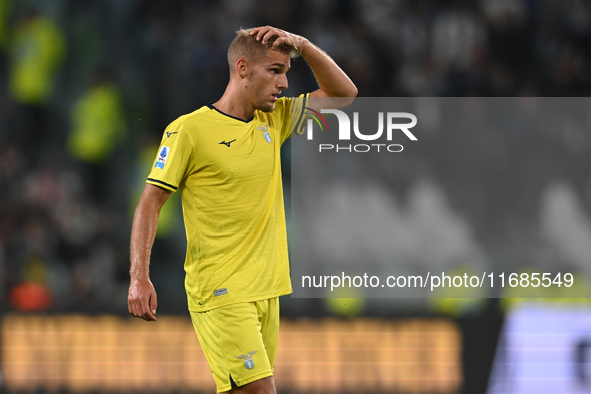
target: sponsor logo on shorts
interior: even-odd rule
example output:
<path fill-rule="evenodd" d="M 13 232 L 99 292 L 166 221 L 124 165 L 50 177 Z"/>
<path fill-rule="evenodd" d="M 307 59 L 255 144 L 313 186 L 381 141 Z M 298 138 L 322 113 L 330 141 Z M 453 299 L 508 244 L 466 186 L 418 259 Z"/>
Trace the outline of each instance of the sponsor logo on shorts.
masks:
<path fill-rule="evenodd" d="M 256 350 L 253 351 L 245 355 L 241 355 L 234 357 L 238 359 L 243 359 L 245 367 L 249 370 L 252 370 L 254 367 L 254 361 L 252 360 L 252 356 L 258 351 Z"/>

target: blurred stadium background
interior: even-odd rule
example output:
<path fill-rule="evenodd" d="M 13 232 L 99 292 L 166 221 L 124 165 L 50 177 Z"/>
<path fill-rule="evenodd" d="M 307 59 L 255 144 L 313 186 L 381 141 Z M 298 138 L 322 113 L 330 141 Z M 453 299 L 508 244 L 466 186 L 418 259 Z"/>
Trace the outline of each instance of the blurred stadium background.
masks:
<path fill-rule="evenodd" d="M 360 96 L 588 96 L 591 91 L 591 2 L 582 0 L 365 0 L 334 0 L 286 2 L 255 0 L 168 0 L 0 0 L 0 393 L 154 392 L 214 392 L 213 382 L 188 318 L 183 283 L 184 237 L 178 195 L 165 206 L 152 256 L 151 274 L 159 295 L 159 322 L 150 324 L 127 317 L 128 249 L 131 217 L 165 126 L 174 119 L 222 96 L 228 75 L 225 52 L 236 28 L 270 24 L 305 36 L 329 53 L 357 84 Z M 436 302 L 382 302 L 378 300 L 292 299 L 284 296 L 282 307 L 283 322 L 276 373 L 279 392 L 505 393 L 530 392 L 591 392 L 591 309 L 587 299 L 545 300 L 530 306 L 515 299 L 447 299 Z M 566 240 L 546 260 L 555 263 L 555 269 L 591 266 L 591 223 L 590 126 L 554 136 L 564 155 L 557 159 L 555 197 Z M 441 181 L 437 193 L 426 191 L 433 198 L 444 198 L 475 233 L 482 250 L 493 263 L 506 257 L 505 250 L 528 241 L 519 237 L 542 219 L 527 198 L 512 209 L 528 219 L 502 225 L 461 207 L 468 205 L 452 182 Z M 289 77 L 287 96 L 315 89 L 315 81 L 301 59 L 295 61 Z M 400 199 L 408 192 L 410 181 L 425 171 L 419 164 L 398 170 L 392 188 Z M 533 155 L 548 155 L 548 147 L 519 141 L 518 148 Z M 545 252 L 522 248 L 520 269 Z M 489 140 L 491 153 L 516 140 L 499 138 Z M 517 194 L 522 184 L 516 182 L 503 195 Z M 510 199 L 500 199 L 496 208 L 501 211 L 512 203 Z M 286 158 L 284 168 L 288 194 L 290 163 Z M 505 235 L 503 243 L 482 241 Z"/>

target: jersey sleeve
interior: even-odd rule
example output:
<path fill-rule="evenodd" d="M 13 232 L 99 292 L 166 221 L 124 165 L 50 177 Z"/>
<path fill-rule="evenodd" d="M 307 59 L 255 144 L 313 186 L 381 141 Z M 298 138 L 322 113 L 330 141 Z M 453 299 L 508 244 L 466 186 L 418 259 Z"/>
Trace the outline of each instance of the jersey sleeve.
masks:
<path fill-rule="evenodd" d="M 285 104 L 282 133 L 282 143 L 286 141 L 293 133 L 302 134 L 304 129 L 305 108 L 307 105 L 309 94 L 301 95 L 300 96 L 287 99 Z"/>
<path fill-rule="evenodd" d="M 176 191 L 183 180 L 187 176 L 193 171 L 195 158 L 193 153 L 194 149 L 194 145 L 188 133 L 183 129 L 182 124 L 174 122 L 169 125 L 165 131 L 156 157 L 150 173 L 146 182 L 171 191 Z"/>

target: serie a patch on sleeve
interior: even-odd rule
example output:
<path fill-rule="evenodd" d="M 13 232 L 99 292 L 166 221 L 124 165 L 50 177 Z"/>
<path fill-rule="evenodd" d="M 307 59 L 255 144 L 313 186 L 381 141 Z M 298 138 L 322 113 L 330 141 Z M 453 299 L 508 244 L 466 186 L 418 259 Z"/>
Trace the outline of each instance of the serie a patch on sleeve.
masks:
<path fill-rule="evenodd" d="M 160 150 L 156 161 L 155 168 L 163 169 L 170 154 L 170 147 L 164 146 L 162 146 Z"/>

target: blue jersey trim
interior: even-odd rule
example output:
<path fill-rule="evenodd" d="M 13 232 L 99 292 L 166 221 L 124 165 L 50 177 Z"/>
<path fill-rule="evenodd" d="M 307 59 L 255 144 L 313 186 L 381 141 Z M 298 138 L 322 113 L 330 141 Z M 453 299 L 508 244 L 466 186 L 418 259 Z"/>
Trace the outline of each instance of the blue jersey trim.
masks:
<path fill-rule="evenodd" d="M 254 119 L 254 116 L 247 120 L 241 119 L 225 113 L 214 107 L 212 103 L 208 103 L 207 106 L 208 107 L 218 112 L 223 115 L 239 121 L 246 123 L 248 123 Z"/>
<path fill-rule="evenodd" d="M 148 181 L 161 184 L 170 188 L 176 191 L 178 188 L 162 181 L 151 178 L 147 178 Z"/>

